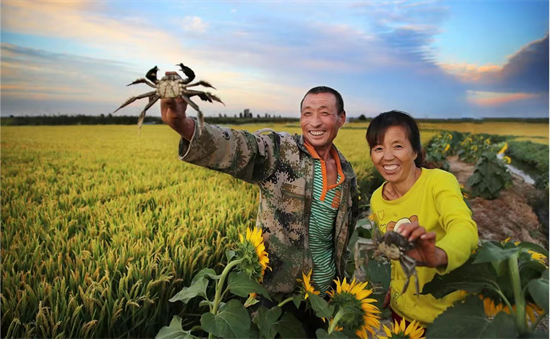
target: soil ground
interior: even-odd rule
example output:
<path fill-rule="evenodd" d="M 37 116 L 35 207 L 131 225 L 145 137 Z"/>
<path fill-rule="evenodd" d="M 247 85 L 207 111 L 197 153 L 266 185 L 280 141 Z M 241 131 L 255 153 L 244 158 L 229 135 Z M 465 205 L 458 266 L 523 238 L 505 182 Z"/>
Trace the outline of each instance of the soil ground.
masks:
<path fill-rule="evenodd" d="M 472 217 L 477 224 L 480 239 L 501 241 L 509 237 L 514 241 L 526 241 L 533 242 L 548 248 L 548 238 L 532 207 L 533 202 L 542 199 L 543 193 L 532 185 L 526 183 L 523 179 L 513 174 L 513 186 L 501 191 L 500 195 L 497 199 L 491 200 L 486 200 L 480 197 L 473 198 L 468 201 L 473 213 Z M 450 171 L 457 177 L 458 181 L 468 189 L 467 185 L 467 181 L 474 171 L 474 165 L 465 163 L 461 161 L 455 156 L 447 158 L 450 164 Z"/>

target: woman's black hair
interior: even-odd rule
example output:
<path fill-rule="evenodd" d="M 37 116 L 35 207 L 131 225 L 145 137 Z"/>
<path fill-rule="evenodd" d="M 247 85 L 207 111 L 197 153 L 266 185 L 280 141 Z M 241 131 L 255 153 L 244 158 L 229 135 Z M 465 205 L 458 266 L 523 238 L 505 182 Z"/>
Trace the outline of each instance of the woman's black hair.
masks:
<path fill-rule="evenodd" d="M 406 136 L 417 155 L 415 162 L 416 167 L 420 168 L 423 164 L 425 157 L 425 152 L 422 147 L 418 125 L 412 116 L 404 112 L 396 110 L 382 113 L 375 117 L 369 124 L 366 134 L 366 138 L 371 151 L 373 147 L 383 143 L 387 129 L 392 126 L 400 126 L 404 128 L 406 132 Z"/>

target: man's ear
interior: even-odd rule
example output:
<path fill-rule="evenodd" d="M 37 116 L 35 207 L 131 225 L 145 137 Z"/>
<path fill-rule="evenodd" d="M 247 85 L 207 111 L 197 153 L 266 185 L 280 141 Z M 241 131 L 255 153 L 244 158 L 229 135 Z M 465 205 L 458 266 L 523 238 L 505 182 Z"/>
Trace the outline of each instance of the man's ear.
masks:
<path fill-rule="evenodd" d="M 345 111 L 341 111 L 343 112 L 339 114 L 339 116 L 340 122 L 339 127 L 342 127 L 344 124 L 346 120 L 346 113 Z"/>

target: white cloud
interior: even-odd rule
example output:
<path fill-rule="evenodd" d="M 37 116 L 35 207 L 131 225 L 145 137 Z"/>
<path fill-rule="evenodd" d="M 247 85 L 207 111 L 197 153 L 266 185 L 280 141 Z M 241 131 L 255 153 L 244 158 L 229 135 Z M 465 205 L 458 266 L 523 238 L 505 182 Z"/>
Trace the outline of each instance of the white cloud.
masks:
<path fill-rule="evenodd" d="M 201 19 L 200 17 L 194 16 L 186 16 L 184 19 L 184 30 L 187 31 L 199 33 L 204 33 L 208 30 L 209 24 Z"/>

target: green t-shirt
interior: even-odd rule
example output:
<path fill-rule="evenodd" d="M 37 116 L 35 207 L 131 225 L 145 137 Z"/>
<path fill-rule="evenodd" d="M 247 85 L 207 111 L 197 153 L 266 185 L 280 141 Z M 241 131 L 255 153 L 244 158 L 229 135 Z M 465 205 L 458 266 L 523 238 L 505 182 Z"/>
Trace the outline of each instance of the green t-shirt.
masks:
<path fill-rule="evenodd" d="M 309 229 L 309 243 L 313 261 L 313 268 L 312 279 L 314 287 L 324 295 L 329 289 L 336 274 L 336 270 L 333 252 L 334 252 L 334 223 L 338 211 L 339 199 L 341 192 L 341 185 L 337 185 L 325 188 L 325 176 L 321 160 L 314 159 L 314 186 Z M 341 182 L 339 174 L 337 182 Z"/>

